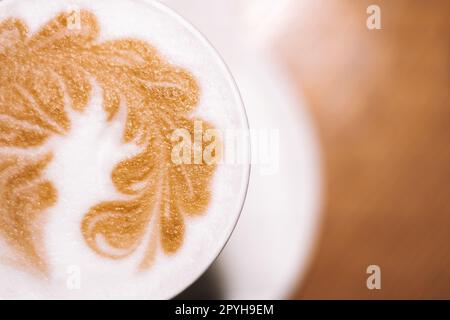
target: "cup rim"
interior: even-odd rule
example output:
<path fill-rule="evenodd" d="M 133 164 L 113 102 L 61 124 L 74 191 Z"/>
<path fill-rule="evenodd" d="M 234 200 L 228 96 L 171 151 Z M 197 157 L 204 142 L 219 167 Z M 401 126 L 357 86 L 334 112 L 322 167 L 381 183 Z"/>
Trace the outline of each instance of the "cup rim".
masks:
<path fill-rule="evenodd" d="M 205 47 L 210 49 L 215 59 L 217 59 L 220 65 L 224 70 L 224 74 L 227 75 L 228 81 L 235 92 L 236 100 L 239 105 L 239 112 L 244 124 L 243 130 L 250 130 L 249 119 L 241 93 L 234 77 L 224 59 L 220 53 L 215 47 L 201 31 L 195 27 L 193 23 L 175 10 L 157 0 L 137 0 L 155 6 L 166 13 L 171 15 L 175 19 L 176 19 L 185 27 L 199 40 L 204 43 Z M 245 205 L 250 183 L 251 171 L 251 160 L 252 154 L 251 141 L 247 139 L 246 165 L 242 165 L 243 171 L 243 184 L 240 191 L 239 209 L 228 236 L 215 254 L 213 259 L 206 265 L 198 276 L 194 277 L 179 291 L 166 298 L 168 299 L 173 299 L 187 289 L 199 279 L 216 261 L 228 243 L 236 228 Z"/>

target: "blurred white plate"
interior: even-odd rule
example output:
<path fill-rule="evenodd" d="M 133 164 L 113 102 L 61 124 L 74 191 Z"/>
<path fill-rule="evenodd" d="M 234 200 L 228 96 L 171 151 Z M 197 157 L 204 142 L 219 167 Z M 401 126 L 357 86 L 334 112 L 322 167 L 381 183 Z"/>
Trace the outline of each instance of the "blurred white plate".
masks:
<path fill-rule="evenodd" d="M 234 76 L 242 95 L 248 114 L 251 130 L 269 133 L 279 132 L 279 144 L 276 161 L 272 165 L 278 164 L 278 170 L 271 172 L 266 164 L 257 163 L 253 165 L 247 201 L 233 236 L 218 259 L 204 277 L 182 294 L 182 298 L 266 299 L 286 299 L 299 284 L 307 266 L 317 227 L 321 188 L 320 161 L 318 146 L 312 124 L 300 97 L 295 92 L 277 60 L 272 58 L 266 46 L 274 34 L 291 3 L 287 0 L 279 1 L 253 0 L 166 0 L 162 1 L 189 20 L 205 35 L 222 55 Z M 253 155 L 259 158 L 257 148 L 253 145 Z"/>

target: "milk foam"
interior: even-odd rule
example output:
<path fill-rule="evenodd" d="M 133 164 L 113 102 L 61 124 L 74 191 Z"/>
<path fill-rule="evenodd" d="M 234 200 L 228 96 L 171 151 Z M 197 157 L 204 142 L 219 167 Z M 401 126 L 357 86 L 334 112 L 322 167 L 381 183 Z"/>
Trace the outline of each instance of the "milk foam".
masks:
<path fill-rule="evenodd" d="M 138 273 L 136 266 L 145 248 L 140 248 L 128 258 L 120 260 L 112 260 L 100 257 L 86 245 L 80 230 L 81 219 L 90 207 L 106 199 L 119 199 L 123 196 L 116 191 L 111 181 L 111 171 L 118 162 L 138 152 L 139 148 L 133 144 L 123 145 L 122 137 L 125 114 L 124 110 L 111 122 L 107 123 L 99 88 L 94 86 L 89 105 L 83 113 L 70 112 L 72 128 L 68 135 L 51 139 L 44 147 L 54 152 L 55 158 L 46 171 L 46 175 L 55 185 L 58 191 L 58 203 L 46 211 L 45 246 L 50 267 L 49 279 L 40 279 L 26 272 L 4 264 L 0 264 L 0 298 L 124 298 L 161 299 L 173 297 L 200 276 L 219 253 L 234 228 L 246 191 L 249 166 L 220 164 L 214 176 L 212 198 L 209 208 L 202 216 L 195 218 L 185 217 L 186 232 L 182 248 L 173 256 L 164 255 L 159 249 L 152 268 Z M 159 54 L 172 64 L 184 68 L 194 75 L 201 88 L 201 100 L 194 114 L 215 125 L 218 130 L 241 130 L 246 128 L 247 124 L 238 92 L 225 66 L 210 45 L 189 25 L 172 12 L 156 2 L 141 0 L 75 0 L 71 1 L 51 0 L 5 0 L 0 3 L 0 21 L 12 16 L 24 20 L 31 35 L 59 13 L 77 7 L 88 10 L 96 15 L 100 26 L 99 42 L 121 38 L 136 38 L 147 42 L 158 50 Z M 0 241 L 0 256 L 9 249 Z"/>

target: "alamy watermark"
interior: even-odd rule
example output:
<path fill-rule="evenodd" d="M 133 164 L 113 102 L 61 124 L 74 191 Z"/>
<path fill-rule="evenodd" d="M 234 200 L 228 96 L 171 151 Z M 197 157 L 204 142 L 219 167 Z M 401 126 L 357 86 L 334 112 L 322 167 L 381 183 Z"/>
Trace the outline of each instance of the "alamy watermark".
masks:
<path fill-rule="evenodd" d="M 66 285 L 67 289 L 72 290 L 81 290 L 81 268 L 76 265 L 72 265 L 67 267 L 66 272 L 67 277 L 66 280 Z"/>
<path fill-rule="evenodd" d="M 368 17 L 366 21 L 367 28 L 370 30 L 381 30 L 382 28 L 381 15 L 381 10 L 380 6 L 374 4 L 369 6 L 368 6 L 366 11 L 369 16 Z"/>
<path fill-rule="evenodd" d="M 369 276 L 366 281 L 366 285 L 369 290 L 381 290 L 381 270 L 380 266 L 376 265 L 371 265 L 367 267 L 366 272 Z"/>
<path fill-rule="evenodd" d="M 202 121 L 195 121 L 193 132 L 185 128 L 179 128 L 174 130 L 171 136 L 172 147 L 171 154 L 171 160 L 176 165 L 198 165 L 202 164 L 211 165 L 217 165 L 221 164 L 230 165 L 246 165 L 250 164 L 256 168 L 261 175 L 272 175 L 277 173 L 279 168 L 279 141 L 280 139 L 279 130 L 275 129 L 241 130 L 236 129 L 222 130 L 207 128 Z M 250 159 L 249 148 L 250 144 L 252 150 Z"/>
<path fill-rule="evenodd" d="M 81 30 L 81 11 L 79 7 L 77 6 L 70 6 L 67 11 L 68 13 L 66 22 L 67 24 L 67 29 L 70 30 Z"/>

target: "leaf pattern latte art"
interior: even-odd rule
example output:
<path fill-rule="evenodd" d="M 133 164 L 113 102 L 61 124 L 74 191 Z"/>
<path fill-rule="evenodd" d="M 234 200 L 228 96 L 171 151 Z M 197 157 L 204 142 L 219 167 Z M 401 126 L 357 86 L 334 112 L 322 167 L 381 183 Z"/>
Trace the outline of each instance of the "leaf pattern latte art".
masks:
<path fill-rule="evenodd" d="M 171 160 L 172 141 L 171 134 L 176 128 L 183 128 L 193 135 L 195 118 L 189 117 L 199 101 L 199 86 L 191 74 L 164 61 L 150 45 L 137 39 L 122 39 L 98 43 L 99 26 L 94 15 L 87 11 L 80 11 L 80 28 L 68 29 L 68 13 L 61 13 L 31 37 L 23 20 L 8 19 L 0 23 L 0 200 L 0 234 L 14 253 L 16 265 L 33 265 L 35 270 L 45 274 L 49 272 L 42 236 L 42 227 L 45 222 L 45 211 L 56 203 L 58 194 L 52 183 L 43 177 L 43 172 L 52 159 L 52 153 L 41 153 L 39 148 L 52 136 L 69 134 L 72 125 L 67 112 L 68 107 L 80 113 L 88 107 L 94 83 L 100 87 L 103 97 L 103 108 L 110 121 L 114 119 L 121 108 L 125 108 L 127 114 L 123 136 L 124 143 L 133 143 L 141 147 L 140 153 L 117 164 L 111 175 L 112 182 L 118 192 L 124 196 L 119 200 L 110 199 L 95 205 L 85 214 L 80 227 L 85 242 L 97 254 L 106 258 L 121 259 L 133 253 L 143 244 L 146 248 L 139 269 L 149 268 L 159 246 L 165 254 L 174 254 L 182 246 L 185 230 L 184 217 L 204 214 L 210 200 L 210 182 L 217 166 L 205 163 L 176 166 Z M 203 125 L 212 128 L 208 123 Z"/>

